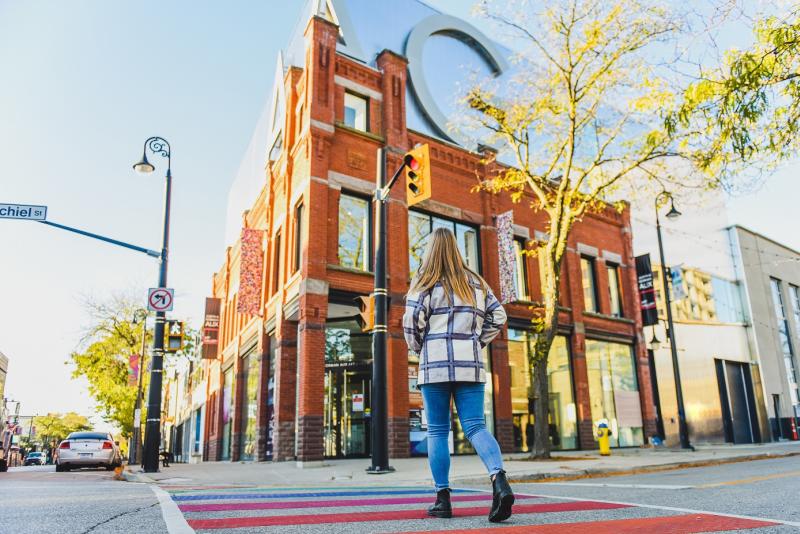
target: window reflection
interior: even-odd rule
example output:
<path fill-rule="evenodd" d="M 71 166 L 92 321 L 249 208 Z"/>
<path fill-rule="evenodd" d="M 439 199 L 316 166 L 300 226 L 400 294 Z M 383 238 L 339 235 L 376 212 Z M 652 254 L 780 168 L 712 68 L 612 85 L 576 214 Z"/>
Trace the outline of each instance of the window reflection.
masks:
<path fill-rule="evenodd" d="M 369 271 L 369 200 L 343 194 L 340 197 L 338 218 L 339 222 L 338 253 L 339 264 L 344 267 Z"/>
<path fill-rule="evenodd" d="M 550 419 L 548 429 L 552 448 L 558 450 L 577 448 L 576 408 L 574 403 L 569 353 L 566 336 L 556 336 L 551 347 L 547 365 L 548 373 L 549 403 Z M 509 328 L 508 333 L 508 351 L 511 376 L 511 394 L 514 431 L 514 446 L 516 452 L 529 452 L 533 449 L 534 431 L 534 409 L 532 397 L 530 393 L 530 375 L 529 357 L 534 351 L 535 334 L 527 330 Z"/>
<path fill-rule="evenodd" d="M 596 340 L 586 340 L 586 358 L 592 420 L 594 431 L 601 420 L 607 423 L 611 432 L 611 446 L 637 446 L 643 444 L 643 434 L 641 408 L 632 346 Z"/>
<path fill-rule="evenodd" d="M 451 230 L 455 235 L 459 249 L 467 265 L 476 272 L 480 272 L 477 231 L 474 227 L 423 213 L 410 210 L 408 227 L 409 241 L 409 261 L 410 273 L 413 278 L 421 263 L 429 235 L 437 228 L 445 228 Z"/>

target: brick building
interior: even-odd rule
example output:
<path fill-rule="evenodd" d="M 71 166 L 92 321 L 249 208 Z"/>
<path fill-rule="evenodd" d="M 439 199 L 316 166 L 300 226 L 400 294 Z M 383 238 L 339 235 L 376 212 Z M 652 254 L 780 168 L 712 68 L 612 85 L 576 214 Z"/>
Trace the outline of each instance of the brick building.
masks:
<path fill-rule="evenodd" d="M 442 225 L 452 229 L 469 264 L 498 288 L 498 250 L 494 216 L 513 209 L 517 249 L 534 239 L 546 239 L 545 220 L 525 203 L 512 204 L 507 197 L 473 192 L 476 180 L 488 174 L 480 154 L 445 138 L 411 86 L 402 36 L 387 36 L 387 45 L 354 35 L 353 19 L 387 14 L 354 13 L 353 5 L 381 11 L 387 6 L 347 0 L 314 3 L 285 56 L 279 58 L 273 100 L 250 152 L 268 155 L 257 162 L 255 185 L 233 191 L 248 210 L 238 213 L 237 227 L 249 229 L 227 249 L 223 265 L 213 278 L 212 296 L 220 301 L 219 351 L 206 361 L 208 376 L 205 452 L 206 460 L 295 460 L 306 463 L 329 457 L 353 457 L 369 455 L 370 338 L 356 327 L 354 298 L 372 292 L 372 207 L 378 147 L 388 148 L 390 169 L 396 168 L 404 152 L 417 143 L 429 143 L 433 173 L 433 198 L 408 209 L 402 187 L 393 190 L 388 203 L 388 287 L 389 293 L 388 400 L 390 456 L 401 457 L 424 452 L 425 420 L 420 395 L 415 388 L 416 362 L 410 360 L 402 333 L 403 298 L 429 232 Z M 593 424 L 603 418 L 610 420 L 616 446 L 639 446 L 655 433 L 652 391 L 637 302 L 629 214 L 610 211 L 588 217 L 575 228 L 565 262 L 561 327 L 550 360 L 551 438 L 556 449 L 594 448 Z M 530 304 L 540 293 L 536 258 L 517 254 L 517 283 L 520 301 L 506 305 L 510 324 L 487 350 L 487 423 L 505 451 L 526 451 L 531 440 L 532 408 L 527 391 Z M 409 21 L 446 20 L 423 3 L 408 0 Z M 477 30 L 459 22 L 453 40 L 474 45 Z M 454 417 L 453 446 L 456 453 L 472 452 Z"/>

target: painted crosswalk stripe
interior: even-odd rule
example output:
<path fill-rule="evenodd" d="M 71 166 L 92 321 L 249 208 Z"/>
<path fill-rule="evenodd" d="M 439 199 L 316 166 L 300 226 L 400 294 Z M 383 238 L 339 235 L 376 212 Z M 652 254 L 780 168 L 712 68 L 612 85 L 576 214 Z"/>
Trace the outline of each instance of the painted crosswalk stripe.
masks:
<path fill-rule="evenodd" d="M 188 524 L 195 529 L 215 529 L 272 526 L 305 525 L 331 523 L 353 523 L 402 520 L 429 519 L 426 510 L 402 510 L 329 514 L 241 517 L 216 518 L 212 519 L 189 519 Z M 575 501 L 571 502 L 515 505 L 514 514 L 579 511 L 604 510 L 623 508 L 630 508 L 626 505 L 619 505 L 589 501 Z M 454 517 L 465 517 L 484 516 L 487 512 L 486 507 L 470 507 L 468 508 L 454 508 Z"/>
<path fill-rule="evenodd" d="M 431 496 L 424 496 L 420 497 L 408 497 L 336 500 L 250 502 L 224 503 L 196 504 L 183 504 L 178 507 L 184 512 L 207 512 L 249 510 L 293 509 L 310 508 L 345 507 L 398 505 L 431 503 Z M 477 495 L 452 495 L 451 502 L 457 502 L 491 501 L 492 496 L 485 494 Z M 520 496 L 518 500 L 538 498 L 533 496 Z"/>
<path fill-rule="evenodd" d="M 484 527 L 473 529 L 447 530 L 447 534 L 535 534 L 539 533 L 558 534 L 584 534 L 588 532 L 595 534 L 616 534 L 662 532 L 689 534 L 708 532 L 721 532 L 733 530 L 742 530 L 777 526 L 778 523 L 757 520 L 702 514 L 688 514 L 690 515 L 606 520 L 575 523 L 560 523 L 540 525 L 509 526 L 488 528 Z M 405 534 L 416 534 L 423 531 L 405 532 Z"/>
<path fill-rule="evenodd" d="M 431 489 L 424 487 L 417 489 L 387 490 L 368 491 L 364 490 L 358 491 L 339 491 L 305 492 L 284 493 L 280 492 L 262 493 L 221 493 L 193 495 L 173 495 L 173 500 L 180 501 L 249 499 L 303 498 L 340 497 L 353 497 L 375 495 L 375 494 L 394 495 L 431 494 Z M 480 493 L 476 490 L 457 489 L 453 489 L 452 493 Z"/>

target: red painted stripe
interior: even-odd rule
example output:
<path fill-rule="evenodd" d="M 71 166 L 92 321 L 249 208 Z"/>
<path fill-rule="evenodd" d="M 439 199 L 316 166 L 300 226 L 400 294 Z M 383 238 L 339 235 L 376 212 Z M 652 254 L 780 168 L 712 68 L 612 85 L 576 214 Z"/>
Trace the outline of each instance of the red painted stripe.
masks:
<path fill-rule="evenodd" d="M 587 522 L 518 526 L 453 530 L 448 530 L 447 534 L 473 534 L 477 533 L 518 534 L 541 533 L 564 534 L 585 534 L 589 532 L 593 534 L 648 534 L 656 532 L 660 534 L 686 534 L 759 528 L 779 525 L 777 523 L 704 514 L 692 514 L 690 515 L 668 516 Z M 404 534 L 415 534 L 410 531 Z"/>
<path fill-rule="evenodd" d="M 345 523 L 423 519 L 430 519 L 425 510 L 398 510 L 396 511 L 362 512 L 335 514 L 241 517 L 188 520 L 188 525 L 194 529 L 213 529 L 270 526 L 281 526 L 306 524 Z M 513 509 L 515 514 L 597 510 L 606 509 L 627 508 L 631 506 L 589 501 L 570 501 L 572 502 L 537 504 L 529 504 L 517 505 Z M 487 507 L 454 508 L 454 517 L 484 516 L 488 513 Z"/>
<path fill-rule="evenodd" d="M 206 504 L 187 504 L 179 505 L 179 509 L 184 512 L 201 512 L 247 510 L 291 509 L 333 507 L 365 506 L 376 505 L 394 505 L 428 503 L 433 499 L 429 497 L 410 497 L 388 498 L 362 499 L 299 501 L 216 503 Z M 479 495 L 451 495 L 451 501 L 456 502 L 488 501 L 492 499 L 491 494 L 481 494 Z M 517 499 L 533 499 L 538 497 L 532 496 L 518 496 Z"/>

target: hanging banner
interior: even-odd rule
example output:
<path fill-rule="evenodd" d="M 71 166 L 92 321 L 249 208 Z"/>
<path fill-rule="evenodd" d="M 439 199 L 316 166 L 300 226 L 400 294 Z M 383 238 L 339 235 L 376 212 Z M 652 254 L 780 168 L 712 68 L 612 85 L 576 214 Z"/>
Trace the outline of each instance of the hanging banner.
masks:
<path fill-rule="evenodd" d="M 263 231 L 249 228 L 243 228 L 241 236 L 240 281 L 238 296 L 237 312 L 243 314 L 260 315 L 261 311 L 262 282 L 263 270 L 263 253 L 262 249 Z"/>
<path fill-rule="evenodd" d="M 500 281 L 500 302 L 503 304 L 514 301 L 518 299 L 515 280 L 516 260 L 516 251 L 514 246 L 513 229 L 513 210 L 497 215 L 496 222 L 498 245 L 499 275 Z"/>
<path fill-rule="evenodd" d="M 221 304 L 221 299 L 217 298 L 206 298 L 204 321 L 202 333 L 202 359 L 216 359 L 218 354 L 218 339 Z"/>
<path fill-rule="evenodd" d="M 129 354 L 128 378 L 128 382 L 129 386 L 133 386 L 137 385 L 140 367 L 140 355 L 136 354 Z"/>
<path fill-rule="evenodd" d="M 658 314 L 656 302 L 656 295 L 654 285 L 653 276 L 649 254 L 644 254 L 635 258 L 636 271 L 640 301 L 640 306 L 643 322 L 643 326 L 650 326 L 658 323 Z"/>
<path fill-rule="evenodd" d="M 684 286 L 682 272 L 682 268 L 680 266 L 669 268 L 671 280 L 671 288 L 672 292 L 671 295 L 673 300 L 676 301 L 686 298 L 688 296 Z"/>

